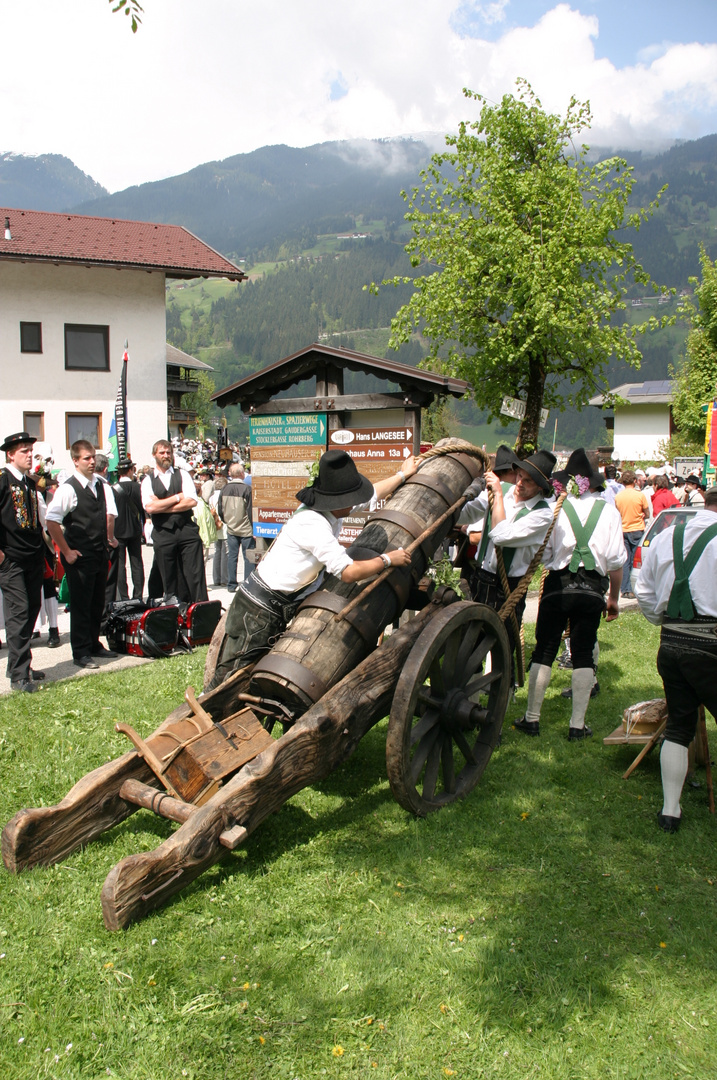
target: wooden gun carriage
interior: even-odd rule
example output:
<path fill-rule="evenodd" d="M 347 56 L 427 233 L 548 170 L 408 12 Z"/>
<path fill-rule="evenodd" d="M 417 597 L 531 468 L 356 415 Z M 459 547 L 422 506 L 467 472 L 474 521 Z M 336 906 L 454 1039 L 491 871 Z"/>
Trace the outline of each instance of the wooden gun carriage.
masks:
<path fill-rule="evenodd" d="M 412 552 L 412 566 L 384 572 L 371 582 L 347 584 L 333 578 L 304 602 L 286 632 L 258 662 L 235 672 L 217 688 L 197 698 L 189 687 L 184 701 L 150 737 L 143 739 L 127 724 L 116 725 L 132 739 L 135 749 L 84 776 L 58 805 L 18 811 L 2 832 L 2 856 L 8 870 L 15 872 L 60 861 L 142 807 L 181 824 L 155 850 L 126 857 L 110 871 L 102 890 L 102 909 L 107 929 L 120 929 L 159 906 L 249 836 L 266 817 L 304 787 L 322 779 L 351 756 L 362 737 L 391 710 L 386 745 L 388 777 L 395 797 L 405 809 L 422 816 L 468 794 L 479 780 L 499 740 L 510 691 L 511 652 L 502 620 L 491 608 L 461 600 L 452 589 L 435 589 L 422 609 L 385 637 L 382 632 L 408 610 L 410 589 L 424 579 L 431 557 L 455 524 L 467 485 L 483 471 L 484 452 L 449 439 L 367 524 L 356 543 L 379 553 L 401 546 Z M 205 681 L 211 680 L 224 639 L 223 619 L 208 650 Z M 278 739 L 270 733 L 277 720 L 285 729 Z"/>

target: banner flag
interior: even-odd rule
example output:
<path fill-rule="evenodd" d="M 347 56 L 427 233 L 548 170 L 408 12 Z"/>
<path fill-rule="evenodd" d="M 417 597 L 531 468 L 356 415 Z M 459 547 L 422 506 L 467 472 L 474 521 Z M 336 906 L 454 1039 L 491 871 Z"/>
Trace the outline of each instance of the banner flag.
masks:
<path fill-rule="evenodd" d="M 709 461 L 713 466 L 717 466 L 717 398 L 715 398 L 708 412 L 707 433 L 707 441 L 706 452 L 709 456 Z"/>
<path fill-rule="evenodd" d="M 127 388 L 128 342 L 125 342 L 120 379 L 115 402 L 114 415 L 110 425 L 109 440 L 110 447 L 109 460 L 109 471 L 113 472 L 117 470 L 119 459 L 129 456 L 129 443 L 126 400 Z"/>

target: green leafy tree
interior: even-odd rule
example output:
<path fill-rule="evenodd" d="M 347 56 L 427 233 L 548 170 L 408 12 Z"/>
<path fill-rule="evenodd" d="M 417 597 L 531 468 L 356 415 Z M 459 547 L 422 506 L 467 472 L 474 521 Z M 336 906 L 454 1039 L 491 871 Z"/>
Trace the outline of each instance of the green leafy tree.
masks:
<path fill-rule="evenodd" d="M 195 425 L 198 433 L 210 426 L 211 417 L 216 414 L 216 404 L 211 400 L 216 388 L 214 381 L 205 371 L 199 371 L 191 375 L 196 376 L 199 386 L 197 390 L 183 395 L 181 399 L 182 409 L 197 412 L 197 417 Z"/>
<path fill-rule="evenodd" d="M 141 23 L 140 13 L 143 13 L 143 9 L 137 0 L 107 0 L 111 4 L 115 4 L 112 8 L 113 13 L 124 11 L 124 14 L 131 18 L 131 28 L 133 33 L 137 32 L 138 27 Z"/>
<path fill-rule="evenodd" d="M 676 371 L 673 369 L 677 385 L 672 404 L 672 410 L 676 425 L 683 438 L 703 448 L 705 433 L 705 416 L 700 407 L 713 398 L 717 392 L 717 263 L 712 262 L 703 247 L 700 251 L 701 279 L 690 277 L 690 282 L 695 288 L 696 305 L 687 297 L 680 306 L 680 315 L 691 323 L 686 344 L 686 354 Z"/>
<path fill-rule="evenodd" d="M 590 105 L 572 99 L 564 119 L 545 112 L 528 83 L 519 79 L 517 97 L 506 94 L 499 105 L 490 105 L 478 94 L 464 89 L 465 97 L 482 103 L 479 120 L 460 124 L 458 136 L 446 135 L 447 151 L 435 155 L 410 196 L 403 192 L 413 233 L 406 248 L 413 265 L 426 269 L 413 279 L 395 276 L 382 285 L 414 284 L 415 293 L 393 318 L 391 345 L 396 348 L 418 328 L 432 342 L 428 363 L 470 381 L 477 404 L 498 418 L 504 395 L 525 399 L 526 407 L 516 446 L 524 451 L 537 444 L 541 408 L 583 404 L 604 385 L 606 364 L 617 358 L 637 368 L 641 358 L 635 335 L 662 324 L 653 318 L 636 326 L 610 317 L 625 306 L 625 282 L 630 279 L 646 285 L 650 280 L 621 234 L 626 227 L 638 229 L 657 207 L 657 200 L 644 209 L 628 212 L 627 205 L 633 182 L 632 170 L 619 157 L 588 165 L 587 147 L 575 148 L 573 138 L 591 123 Z"/>

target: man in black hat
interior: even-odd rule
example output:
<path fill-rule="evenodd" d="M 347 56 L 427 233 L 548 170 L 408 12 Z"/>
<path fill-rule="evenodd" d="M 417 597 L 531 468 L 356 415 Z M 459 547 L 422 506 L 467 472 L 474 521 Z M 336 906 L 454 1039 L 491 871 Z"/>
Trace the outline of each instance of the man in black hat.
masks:
<path fill-rule="evenodd" d="M 603 487 L 602 478 L 583 448 L 573 451 L 565 470 L 552 476 L 557 493 L 573 478 L 580 495 L 567 495 L 543 556 L 543 565 L 548 570 L 538 611 L 535 648 L 530 666 L 528 703 L 525 716 L 514 723 L 515 728 L 527 735 L 538 737 L 540 713 L 562 637 L 569 620 L 572 660 L 572 712 L 568 734 L 570 741 L 581 740 L 593 734 L 585 724 L 585 717 L 594 681 L 593 656 L 601 617 L 606 609 L 608 621 L 618 617 L 622 568 L 626 558 L 620 513 L 599 495 Z"/>
<path fill-rule="evenodd" d="M 144 571 L 142 555 L 142 542 L 145 514 L 142 504 L 140 484 L 135 480 L 135 464 L 128 458 L 121 458 L 118 463 L 118 482 L 112 486 L 117 508 L 117 517 L 115 521 L 115 537 L 118 541 L 117 558 L 117 592 L 120 600 L 129 600 L 126 566 L 126 558 L 129 554 L 133 590 L 132 599 L 142 599 L 144 584 Z"/>
<path fill-rule="evenodd" d="M 515 470 L 516 482 L 514 486 L 503 484 L 495 469 L 485 475 L 487 490 L 464 506 L 458 521 L 459 525 L 467 524 L 469 537 L 480 529 L 481 536 L 476 557 L 477 570 L 472 595 L 474 600 L 499 610 L 506 599 L 498 566 L 498 556 L 500 552 L 511 592 L 516 588 L 526 571 L 534 555 L 542 543 L 553 516 L 551 474 L 556 461 L 555 456 L 547 451 L 539 451 L 525 459 L 520 459 L 508 450 L 510 457 L 495 462 Z M 520 625 L 525 606 L 524 598 L 514 611 Z M 512 627 L 508 624 L 509 637 L 514 648 L 517 643 L 512 640 Z M 488 491 L 492 493 L 492 510 Z"/>
<path fill-rule="evenodd" d="M 374 486 L 369 479 L 359 473 L 353 460 L 344 450 L 330 450 L 321 456 L 317 480 L 296 494 L 300 507 L 286 524 L 262 561 L 238 587 L 227 615 L 225 640 L 210 689 L 218 685 L 235 670 L 260 658 L 270 648 L 270 643 L 283 632 L 303 600 L 320 586 L 326 571 L 346 582 L 358 582 L 379 573 L 388 566 L 409 566 L 412 558 L 401 548 L 371 558 L 354 561 L 338 541 L 342 518 L 376 498 L 382 498 L 397 488 L 417 466 L 411 457 L 398 473 Z"/>
<path fill-rule="evenodd" d="M 661 532 L 644 552 L 643 564 L 636 586 L 636 595 L 643 615 L 652 623 L 661 625 L 661 635 L 656 664 L 664 686 L 668 717 L 660 758 L 664 805 L 657 815 L 659 827 L 672 834 L 680 827 L 682 814 L 680 800 L 688 768 L 688 748 L 696 733 L 699 706 L 704 705 L 717 719 L 717 487 L 711 487 L 705 497 L 705 507 L 685 521 Z"/>
<path fill-rule="evenodd" d="M 685 496 L 684 501 L 684 505 L 697 508 L 703 508 L 705 504 L 705 499 L 702 490 L 700 478 L 693 473 L 685 479 L 684 486 Z"/>
<path fill-rule="evenodd" d="M 43 533 L 45 510 L 44 501 L 38 498 L 35 482 L 29 474 L 32 464 L 32 447 L 36 440 L 25 431 L 7 437 L 0 448 L 6 455 L 6 466 L 0 474 L 0 587 L 3 596 L 8 650 L 7 674 L 13 690 L 32 692 L 40 689 L 39 680 L 44 679 L 44 672 L 32 671 L 30 641 L 42 601 L 42 586 L 45 563 Z"/>

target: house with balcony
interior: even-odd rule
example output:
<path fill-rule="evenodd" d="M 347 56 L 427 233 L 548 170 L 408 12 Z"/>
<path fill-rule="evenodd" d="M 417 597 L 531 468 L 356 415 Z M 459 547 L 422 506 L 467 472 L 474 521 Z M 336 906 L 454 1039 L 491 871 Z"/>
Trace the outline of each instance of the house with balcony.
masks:
<path fill-rule="evenodd" d="M 167 343 L 166 350 L 167 378 L 167 417 L 169 437 L 184 436 L 186 428 L 196 423 L 197 413 L 182 406 L 182 399 L 185 394 L 196 392 L 200 385 L 197 375 L 200 371 L 211 372 L 213 368 L 200 360 Z"/>
<path fill-rule="evenodd" d="M 168 407 L 173 409 L 176 424 L 181 423 L 181 395 L 189 390 L 201 362 L 185 354 L 169 357 L 166 339 L 165 282 L 173 278 L 222 277 L 239 283 L 247 277 L 242 270 L 181 226 L 36 211 L 0 208 L 0 436 L 24 429 L 52 444 L 57 466 L 70 467 L 69 447 L 77 438 L 86 438 L 100 449 L 107 444 L 120 375 L 125 339 L 129 345 L 127 377 L 127 413 L 130 452 L 138 464 L 150 463 L 152 443 L 168 434 Z"/>

